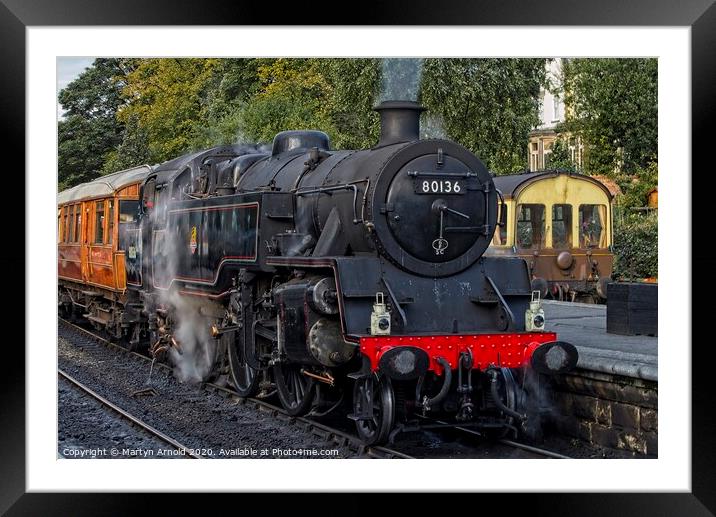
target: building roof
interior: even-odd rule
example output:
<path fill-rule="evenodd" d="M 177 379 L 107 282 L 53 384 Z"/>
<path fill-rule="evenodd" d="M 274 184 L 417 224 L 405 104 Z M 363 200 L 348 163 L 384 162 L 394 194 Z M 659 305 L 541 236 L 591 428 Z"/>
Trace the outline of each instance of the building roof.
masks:
<path fill-rule="evenodd" d="M 78 185 L 72 188 L 60 192 L 57 197 L 57 204 L 61 205 L 86 199 L 101 197 L 108 197 L 112 195 L 117 191 L 131 184 L 142 181 L 152 170 L 150 166 L 146 165 L 137 167 L 102 176 L 92 181 Z"/>
<path fill-rule="evenodd" d="M 496 176 L 493 178 L 496 188 L 500 190 L 505 198 L 513 198 L 526 186 L 536 181 L 547 178 L 554 177 L 561 175 L 568 175 L 574 178 L 591 182 L 601 187 L 611 200 L 613 195 L 605 185 L 593 177 L 581 173 L 551 170 L 543 171 L 513 174 L 502 176 Z"/>

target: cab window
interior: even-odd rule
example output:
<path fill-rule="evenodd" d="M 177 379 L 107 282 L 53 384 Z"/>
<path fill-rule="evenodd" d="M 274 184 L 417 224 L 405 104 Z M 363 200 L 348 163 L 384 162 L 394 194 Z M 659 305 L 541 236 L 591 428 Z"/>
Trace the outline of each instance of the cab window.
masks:
<path fill-rule="evenodd" d="M 586 204 L 579 207 L 579 229 L 580 247 L 585 248 L 593 247 L 606 248 L 606 231 L 604 225 L 606 218 L 606 205 L 601 205 Z"/>
<path fill-rule="evenodd" d="M 568 204 L 555 204 L 552 208 L 552 248 L 572 248 L 572 206 Z"/>
<path fill-rule="evenodd" d="M 95 207 L 95 244 L 103 244 L 104 240 L 104 201 L 97 201 Z"/>
<path fill-rule="evenodd" d="M 541 204 L 520 204 L 518 207 L 518 213 L 516 239 L 516 243 L 519 248 L 528 249 L 539 249 L 545 247 L 545 206 Z"/>

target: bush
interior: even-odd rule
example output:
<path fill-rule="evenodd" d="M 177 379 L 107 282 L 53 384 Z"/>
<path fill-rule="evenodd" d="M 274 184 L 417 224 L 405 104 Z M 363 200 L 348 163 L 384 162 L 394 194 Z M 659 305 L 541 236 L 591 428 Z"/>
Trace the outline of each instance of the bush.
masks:
<path fill-rule="evenodd" d="M 646 213 L 626 213 L 621 217 L 616 217 L 614 223 L 614 248 L 615 260 L 613 278 L 623 280 L 634 280 L 658 276 L 658 216 L 656 210 Z"/>

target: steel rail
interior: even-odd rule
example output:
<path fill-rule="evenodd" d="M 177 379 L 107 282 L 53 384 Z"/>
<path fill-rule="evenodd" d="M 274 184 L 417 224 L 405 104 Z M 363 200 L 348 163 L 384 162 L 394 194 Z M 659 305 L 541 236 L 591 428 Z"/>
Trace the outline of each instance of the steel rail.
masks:
<path fill-rule="evenodd" d="M 514 448 L 518 448 L 535 454 L 539 454 L 548 458 L 557 459 L 574 459 L 569 456 L 525 444 L 511 440 L 505 439 L 498 439 L 497 442 Z M 427 420 L 433 421 L 439 424 L 450 425 L 444 429 L 454 429 L 469 434 L 481 437 L 484 436 L 479 432 L 463 426 L 453 426 L 447 422 L 428 418 L 429 417 L 423 417 Z"/>
<path fill-rule="evenodd" d="M 100 402 L 103 406 L 107 407 L 127 420 L 133 425 L 140 427 L 155 437 L 181 451 L 188 457 L 194 459 L 200 459 L 203 457 L 192 453 L 190 449 L 162 432 L 126 411 L 94 391 L 59 368 L 58 369 L 58 375 L 66 380 L 94 399 Z"/>
<path fill-rule="evenodd" d="M 307 427 L 310 432 L 314 429 L 322 431 L 322 437 L 329 439 L 338 445 L 353 445 L 358 454 L 380 459 L 387 458 L 414 459 L 414 457 L 383 446 L 366 446 L 355 436 L 305 417 L 293 417 L 288 415 L 284 409 L 257 398 L 249 397 L 243 397 L 233 390 L 210 382 L 204 382 L 201 386 L 205 389 L 210 388 L 215 391 L 219 391 L 233 398 L 243 400 L 263 409 L 280 414 L 292 421 L 299 422 Z M 107 347 L 135 357 L 145 362 L 152 361 L 150 357 L 131 351 L 63 318 L 59 318 L 60 322 L 83 334 L 89 338 Z M 172 368 L 166 364 L 157 362 L 156 367 L 162 369 L 166 372 L 170 372 Z"/>

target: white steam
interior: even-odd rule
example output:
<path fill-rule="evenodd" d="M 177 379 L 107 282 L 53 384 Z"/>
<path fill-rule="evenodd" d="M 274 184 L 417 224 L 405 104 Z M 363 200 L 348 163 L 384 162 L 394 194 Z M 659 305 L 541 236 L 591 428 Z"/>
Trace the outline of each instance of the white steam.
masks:
<path fill-rule="evenodd" d="M 447 139 L 447 133 L 443 125 L 443 119 L 441 115 L 429 113 L 423 114 L 420 129 L 420 137 L 423 139 Z"/>
<path fill-rule="evenodd" d="M 423 58 L 387 58 L 382 60 L 381 89 L 379 102 L 394 100 L 400 100 L 417 101 L 420 82 L 422 74 Z"/>
<path fill-rule="evenodd" d="M 172 321 L 164 327 L 167 332 L 171 332 L 171 336 L 167 336 L 167 343 L 170 344 L 167 354 L 174 368 L 174 376 L 182 382 L 197 383 L 206 379 L 212 369 L 217 349 L 217 341 L 209 334 L 212 321 L 201 313 L 202 299 L 180 294 L 176 289 L 158 290 L 160 306 L 168 310 Z M 163 260 L 154 260 L 155 280 L 159 285 L 165 285 L 178 275 L 178 257 L 188 252 L 190 236 L 179 233 L 180 228 L 169 225 L 164 235 Z M 152 215 L 153 219 L 162 211 L 167 212 L 167 206 L 156 206 Z"/>

